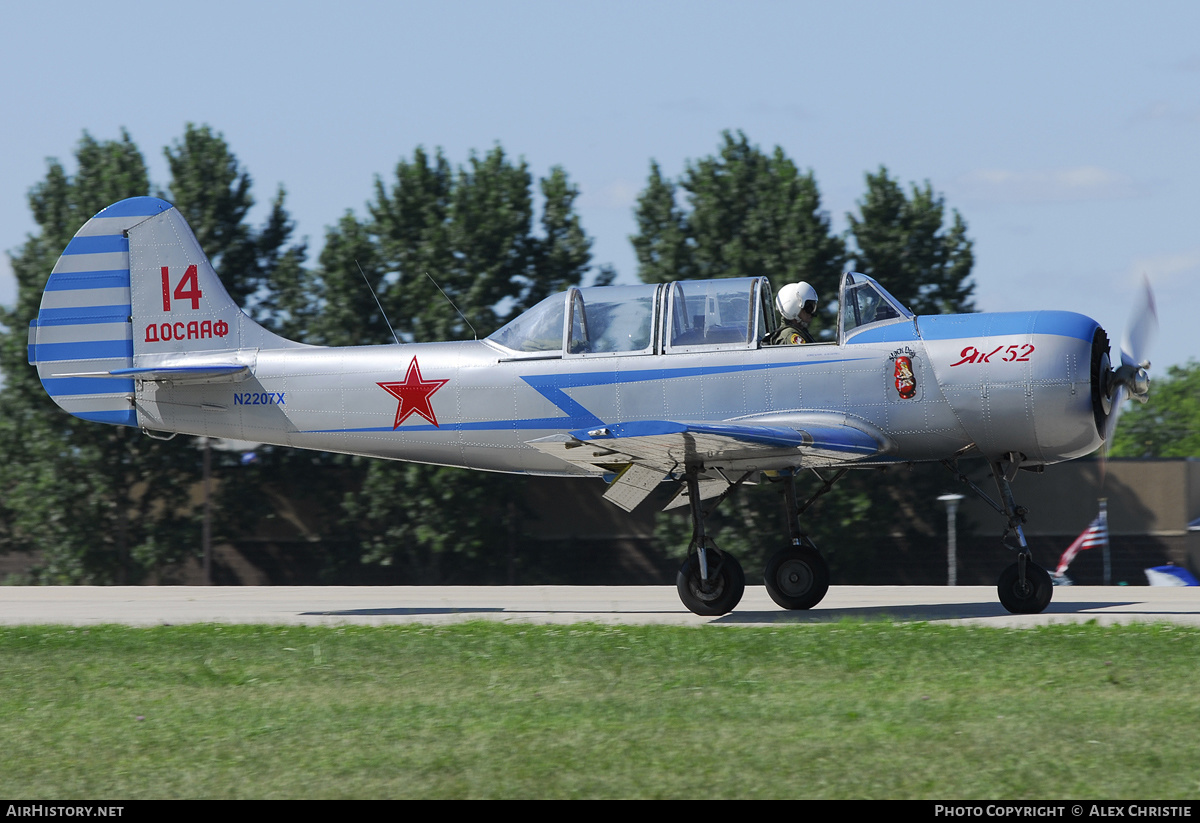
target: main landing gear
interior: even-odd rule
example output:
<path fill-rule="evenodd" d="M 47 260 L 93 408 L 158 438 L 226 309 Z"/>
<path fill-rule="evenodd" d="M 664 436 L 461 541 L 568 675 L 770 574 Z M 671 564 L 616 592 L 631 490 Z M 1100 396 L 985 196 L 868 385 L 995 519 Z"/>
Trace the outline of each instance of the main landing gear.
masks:
<path fill-rule="evenodd" d="M 784 500 L 790 535 L 791 545 L 777 551 L 769 558 L 764 571 L 764 582 L 769 595 L 776 604 L 788 610 L 807 610 L 818 604 L 826 595 L 829 585 L 829 572 L 827 564 L 811 540 L 799 528 L 799 514 L 810 506 L 815 499 L 827 492 L 847 470 L 843 469 L 824 484 L 802 508 L 797 505 L 794 471 L 785 479 Z"/>
<path fill-rule="evenodd" d="M 688 556 L 677 576 L 677 588 L 681 601 L 693 613 L 704 616 L 719 616 L 732 611 L 741 600 L 745 589 L 745 577 L 741 566 L 732 555 L 720 550 L 706 535 L 704 521 L 736 485 L 729 486 L 706 510 L 700 498 L 698 468 L 689 466 L 685 478 L 693 524 L 693 533 Z"/>
<path fill-rule="evenodd" d="M 1000 574 L 997 587 L 1000 603 L 1012 614 L 1035 614 L 1044 611 L 1051 601 L 1053 594 L 1053 583 L 1048 572 L 1033 562 L 1023 529 L 1028 509 L 1015 503 L 1010 485 L 1024 456 L 1010 452 L 1003 460 L 990 463 L 1002 504 L 996 503 L 947 460 L 943 464 L 953 472 L 981 498 L 1008 520 L 1002 541 L 1008 548 L 1017 552 L 1017 559 Z M 1012 545 L 1009 538 L 1015 538 L 1017 546 Z"/>
<path fill-rule="evenodd" d="M 677 588 L 682 602 L 691 611 L 699 615 L 716 616 L 731 612 L 741 600 L 745 586 L 744 571 L 733 556 L 718 549 L 705 532 L 705 519 L 740 482 L 731 485 L 705 508 L 699 495 L 699 469 L 690 467 L 685 476 L 693 523 L 693 534 L 688 557 L 677 575 Z M 785 499 L 791 544 L 774 553 L 766 564 L 764 581 L 771 599 L 786 610 L 802 610 L 811 608 L 819 603 L 828 591 L 829 581 L 828 566 L 810 539 L 799 528 L 799 515 L 830 488 L 845 472 L 844 468 L 830 479 L 801 507 L 797 505 L 794 472 L 786 476 Z"/>
<path fill-rule="evenodd" d="M 764 571 L 764 582 L 771 599 L 782 608 L 792 610 L 807 610 L 818 604 L 829 590 L 829 573 L 827 565 L 812 543 L 805 538 L 806 543 L 786 547 L 774 553 L 768 561 Z"/>

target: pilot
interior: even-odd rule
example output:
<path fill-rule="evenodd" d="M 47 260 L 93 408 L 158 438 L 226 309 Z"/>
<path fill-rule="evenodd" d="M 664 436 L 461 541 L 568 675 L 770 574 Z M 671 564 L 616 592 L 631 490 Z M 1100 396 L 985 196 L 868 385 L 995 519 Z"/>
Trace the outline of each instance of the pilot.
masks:
<path fill-rule="evenodd" d="M 783 321 L 782 325 L 770 338 L 770 345 L 789 345 L 814 342 L 814 338 L 809 331 L 808 327 L 817 309 L 818 296 L 814 288 L 806 282 L 802 281 L 797 283 L 784 285 L 779 291 L 776 297 L 776 304 Z"/>

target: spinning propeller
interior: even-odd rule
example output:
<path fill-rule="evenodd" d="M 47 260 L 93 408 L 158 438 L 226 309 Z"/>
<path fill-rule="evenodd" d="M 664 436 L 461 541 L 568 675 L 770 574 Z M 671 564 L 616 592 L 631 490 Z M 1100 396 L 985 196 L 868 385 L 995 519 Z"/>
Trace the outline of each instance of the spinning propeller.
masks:
<path fill-rule="evenodd" d="M 1124 401 L 1130 397 L 1145 404 L 1148 396 L 1150 363 L 1147 357 L 1150 344 L 1157 331 L 1158 322 L 1154 298 L 1148 280 L 1143 279 L 1144 287 L 1123 335 L 1120 352 L 1121 366 L 1105 372 L 1103 391 L 1108 416 L 1105 428 L 1102 462 L 1106 457 Z"/>

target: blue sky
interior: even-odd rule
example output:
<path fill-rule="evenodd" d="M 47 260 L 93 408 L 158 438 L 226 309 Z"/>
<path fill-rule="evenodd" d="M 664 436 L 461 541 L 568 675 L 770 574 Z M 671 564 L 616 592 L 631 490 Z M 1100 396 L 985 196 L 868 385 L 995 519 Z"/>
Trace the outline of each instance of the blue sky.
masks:
<path fill-rule="evenodd" d="M 1162 328 L 1152 355 L 1156 368 L 1200 357 L 1197 285 L 1200 281 L 1200 4 L 1179 2 L 621 2 L 262 2 L 4 2 L 0 75 L 0 250 L 14 251 L 34 228 L 26 192 L 45 175 L 47 156 L 69 161 L 83 131 L 111 140 L 125 127 L 146 156 L 156 185 L 168 180 L 162 149 L 180 137 L 187 121 L 220 130 L 253 179 L 260 204 L 284 184 L 291 213 L 314 247 L 347 208 L 362 213 L 376 175 L 386 175 L 417 146 L 441 147 L 454 165 L 499 143 L 541 175 L 561 164 L 582 190 L 579 208 L 598 263 L 612 263 L 626 282 L 635 276 L 633 204 L 654 158 L 674 178 L 693 160 L 716 152 L 722 129 L 741 130 L 766 151 L 778 145 L 798 164 L 813 171 L 837 231 L 864 191 L 864 174 L 884 165 L 904 183 L 929 181 L 964 218 L 975 242 L 977 303 L 982 310 L 1071 309 L 1094 316 L 1118 340 L 1143 273 L 1156 290 Z M 0 263 L 0 303 L 12 302 L 14 287 L 6 257 Z"/>

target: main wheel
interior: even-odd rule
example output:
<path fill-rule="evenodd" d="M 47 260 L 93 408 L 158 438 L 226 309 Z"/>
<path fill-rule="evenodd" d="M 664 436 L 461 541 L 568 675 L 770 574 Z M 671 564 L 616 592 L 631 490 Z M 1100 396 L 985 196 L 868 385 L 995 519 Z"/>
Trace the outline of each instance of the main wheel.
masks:
<path fill-rule="evenodd" d="M 810 545 L 788 546 L 774 553 L 768 561 L 764 574 L 764 581 L 768 592 L 773 601 L 783 608 L 793 610 L 810 609 L 819 603 L 827 593 L 829 585 L 829 575 L 828 566 L 818 551 Z"/>
<path fill-rule="evenodd" d="M 1016 614 L 1034 614 L 1042 612 L 1050 603 L 1053 593 L 1053 583 L 1047 571 L 1031 562 L 1025 564 L 1025 580 L 1023 584 L 1019 579 L 1018 563 L 1014 563 L 1005 569 L 1000 576 L 997 588 L 1000 602 L 1010 612 Z"/>
<path fill-rule="evenodd" d="M 745 587 L 745 576 L 742 568 L 734 556 L 714 548 L 707 548 L 706 553 L 708 568 L 708 582 L 701 580 L 698 554 L 690 555 L 681 568 L 677 576 L 677 588 L 681 601 L 693 613 L 704 616 L 719 616 L 732 611 L 742 599 Z"/>

